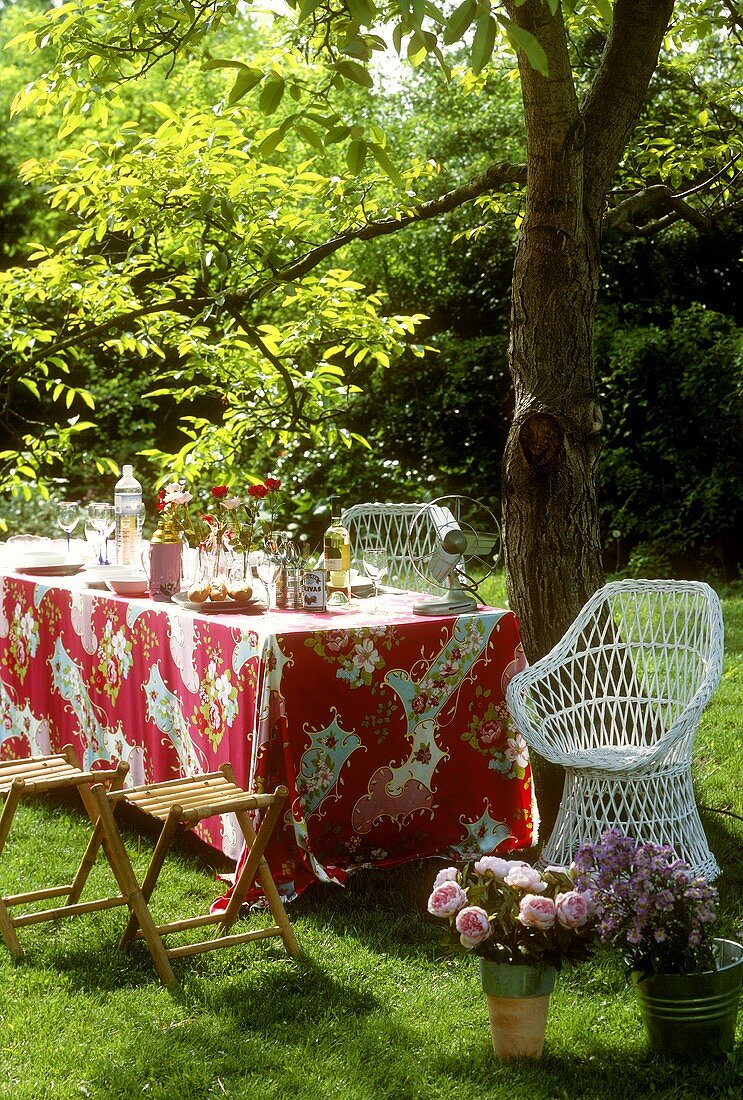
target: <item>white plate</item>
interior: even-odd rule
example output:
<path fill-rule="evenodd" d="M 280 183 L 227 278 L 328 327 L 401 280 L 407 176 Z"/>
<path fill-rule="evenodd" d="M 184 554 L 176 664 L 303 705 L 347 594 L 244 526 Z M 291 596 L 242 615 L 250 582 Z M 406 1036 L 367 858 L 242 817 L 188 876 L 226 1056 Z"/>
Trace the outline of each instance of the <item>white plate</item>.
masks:
<path fill-rule="evenodd" d="M 21 563 L 16 565 L 14 568 L 15 572 L 31 575 L 44 576 L 70 576 L 78 573 L 84 569 L 84 563 L 62 563 L 54 565 L 44 565 L 28 566 Z"/>
<path fill-rule="evenodd" d="M 265 605 L 259 601 L 252 598 L 247 600 L 238 600 L 230 599 L 223 601 L 208 600 L 202 603 L 192 602 L 185 591 L 172 595 L 173 602 L 186 609 L 206 614 L 227 613 L 260 614 L 266 610 Z"/>

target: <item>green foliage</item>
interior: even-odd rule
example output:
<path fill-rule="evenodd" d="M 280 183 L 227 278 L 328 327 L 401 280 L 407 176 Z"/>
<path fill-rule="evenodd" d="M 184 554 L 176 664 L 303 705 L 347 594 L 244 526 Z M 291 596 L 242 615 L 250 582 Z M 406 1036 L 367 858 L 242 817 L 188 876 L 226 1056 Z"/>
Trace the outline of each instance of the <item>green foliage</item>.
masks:
<path fill-rule="evenodd" d="M 721 564 L 734 562 L 743 521 L 743 438 L 740 431 L 743 402 L 743 343 L 740 330 L 731 319 L 695 306 L 673 312 L 668 324 L 617 328 L 606 343 L 599 361 L 607 436 L 604 466 L 605 528 L 619 530 L 625 543 L 652 543 L 669 558 L 708 557 L 716 550 Z"/>
<path fill-rule="evenodd" d="M 114 124 L 112 138 L 91 137 L 63 150 L 56 161 L 29 158 L 22 167 L 25 182 L 46 190 L 52 208 L 64 212 L 70 227 L 53 246 L 35 245 L 32 267 L 11 269 L 0 278 L 0 317 L 10 355 L 4 371 L 12 386 L 23 386 L 41 404 L 59 400 L 74 411 L 76 403 L 92 404 L 91 388 L 83 383 L 92 360 L 139 357 L 146 369 L 153 398 L 175 401 L 184 416 L 181 429 L 187 440 L 169 461 L 172 440 L 145 449 L 150 459 L 200 478 L 214 467 L 242 463 L 258 444 L 271 447 L 291 433 L 313 443 L 324 434 L 351 443 L 353 433 L 333 422 L 355 389 L 347 374 L 366 358 L 388 365 L 400 341 L 408 341 L 419 319 L 381 315 L 382 301 L 339 268 L 295 279 L 282 271 L 296 245 L 347 231 L 360 221 L 360 191 L 353 179 L 329 179 L 304 161 L 287 170 L 264 160 L 290 132 L 286 116 L 277 128 L 267 129 L 264 116 L 239 107 L 223 114 L 152 98 L 145 107 L 153 128 L 126 119 L 124 101 L 112 100 L 104 126 Z M 17 429 L 16 444 L 23 461 L 5 465 L 9 485 L 44 475 L 37 434 Z M 63 465 L 72 424 L 62 428 L 48 465 Z M 52 103 L 43 80 L 26 92 L 27 102 Z M 15 402 L 19 425 L 34 417 Z M 298 72 L 298 60 L 289 52 L 286 63 Z M 92 356 L 80 355 L 85 343 L 93 346 Z M 386 154 L 375 156 L 374 164 L 386 166 Z M 369 148 L 385 142 L 379 130 Z M 278 110 L 278 100 L 261 107 Z M 367 198 L 365 216 L 375 205 Z"/>
<path fill-rule="evenodd" d="M 166 470 L 201 484 L 216 472 L 279 467 L 294 456 L 305 487 L 296 493 L 300 515 L 308 516 L 334 482 L 345 478 L 343 496 L 414 495 L 466 484 L 490 502 L 498 498 L 498 465 L 511 393 L 503 372 L 511 234 L 521 215 L 522 187 L 512 183 L 481 194 L 470 210 L 421 225 L 412 244 L 360 244 L 371 226 L 389 231 L 419 216 L 426 200 L 501 161 L 525 159 L 516 58 L 545 74 L 550 66 L 537 36 L 506 17 L 498 4 L 466 2 L 440 11 L 435 5 L 348 0 L 340 6 L 302 0 L 268 22 L 230 0 L 194 5 L 167 0 L 84 0 L 53 6 L 21 28 L 17 12 L 2 11 L 16 96 L 11 138 L 24 153 L 22 176 L 26 192 L 49 203 L 24 257 L 0 276 L 0 324 L 5 354 L 0 368 L 10 440 L 0 464 L 7 487 L 36 493 L 36 484 L 71 477 L 84 496 L 89 485 L 137 449 L 151 478 Z M 657 106 L 646 113 L 617 178 L 618 197 L 643 182 L 674 184 L 716 172 L 715 202 L 728 201 L 734 190 L 739 61 L 726 38 L 725 14 L 689 2 L 680 7 L 657 78 Z M 607 1 L 563 5 L 576 84 L 584 92 L 596 69 L 613 10 Z M 418 76 L 413 84 L 377 64 L 386 42 L 372 30 L 382 21 Z M 368 463 L 349 448 L 368 434 L 379 458 Z M 341 244 L 353 247 L 341 266 L 334 253 Z M 415 343 L 423 334 L 437 355 Z"/>

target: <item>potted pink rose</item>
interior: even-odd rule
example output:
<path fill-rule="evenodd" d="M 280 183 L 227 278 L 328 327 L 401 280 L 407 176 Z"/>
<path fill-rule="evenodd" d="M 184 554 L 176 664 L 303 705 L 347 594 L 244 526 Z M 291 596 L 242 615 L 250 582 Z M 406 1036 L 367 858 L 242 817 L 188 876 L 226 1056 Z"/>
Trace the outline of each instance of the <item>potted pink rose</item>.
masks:
<path fill-rule="evenodd" d="M 523 1057 L 540 1058 L 543 1047 L 549 1001 L 558 969 L 566 961 L 574 962 L 587 958 L 595 943 L 595 923 L 588 895 L 577 890 L 568 870 L 552 866 L 541 872 L 523 861 L 486 856 L 463 868 L 448 867 L 438 873 L 428 901 L 428 912 L 448 922 L 447 954 L 464 953 L 478 956 L 483 989 L 487 997 L 493 1047 L 499 1058 Z"/>

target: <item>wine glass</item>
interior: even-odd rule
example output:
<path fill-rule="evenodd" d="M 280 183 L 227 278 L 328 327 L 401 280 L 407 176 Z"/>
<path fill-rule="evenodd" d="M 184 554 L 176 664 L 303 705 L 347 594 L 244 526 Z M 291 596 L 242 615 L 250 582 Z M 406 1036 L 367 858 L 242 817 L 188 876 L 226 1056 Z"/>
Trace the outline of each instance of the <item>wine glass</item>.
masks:
<path fill-rule="evenodd" d="M 63 501 L 57 503 L 57 523 L 65 533 L 67 538 L 67 552 L 70 553 L 70 536 L 72 532 L 76 527 L 80 518 L 79 502 Z"/>
<path fill-rule="evenodd" d="M 379 605 L 378 591 L 380 583 L 387 573 L 388 565 L 388 557 L 386 547 L 376 544 L 364 546 L 362 560 L 365 575 L 372 581 L 374 589 L 374 602 L 370 613 L 377 614 L 383 613 Z"/>
<path fill-rule="evenodd" d="M 100 531 L 96 526 L 89 513 L 85 515 L 84 530 L 85 538 L 93 548 L 94 560 L 96 564 L 102 564 L 102 536 Z"/>
<path fill-rule="evenodd" d="M 99 560 L 100 564 L 108 564 L 108 555 L 107 546 L 108 540 L 115 527 L 115 514 L 113 505 L 107 502 L 94 502 L 88 505 L 88 520 L 95 530 L 99 532 L 100 537 Z"/>
<path fill-rule="evenodd" d="M 281 566 L 281 561 L 278 555 L 278 545 L 275 539 L 268 538 L 264 539 L 264 548 L 256 567 L 257 574 L 266 592 L 267 604 L 270 611 L 272 604 L 272 593 L 275 589 L 275 585 Z"/>

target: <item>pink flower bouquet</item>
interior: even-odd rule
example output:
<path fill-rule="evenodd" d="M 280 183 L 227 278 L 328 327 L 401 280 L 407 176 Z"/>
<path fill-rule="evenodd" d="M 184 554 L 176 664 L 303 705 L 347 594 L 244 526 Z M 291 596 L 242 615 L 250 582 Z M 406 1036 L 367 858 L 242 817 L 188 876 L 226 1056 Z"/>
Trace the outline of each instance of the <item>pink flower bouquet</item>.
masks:
<path fill-rule="evenodd" d="M 565 868 L 550 867 L 541 872 L 523 861 L 486 856 L 461 869 L 450 867 L 438 873 L 428 901 L 428 912 L 447 921 L 449 936 L 447 953 L 465 952 L 475 954 L 491 961 L 510 964 L 542 962 L 558 968 L 566 960 L 575 961 L 587 957 L 595 942 L 595 923 L 589 897 L 576 890 L 569 872 Z"/>

